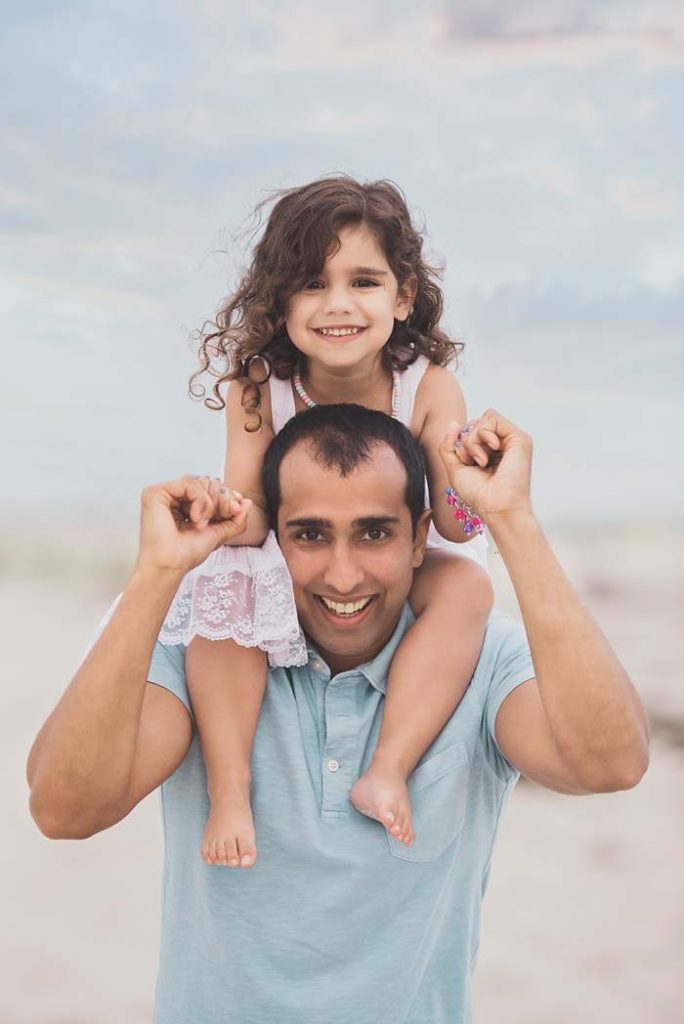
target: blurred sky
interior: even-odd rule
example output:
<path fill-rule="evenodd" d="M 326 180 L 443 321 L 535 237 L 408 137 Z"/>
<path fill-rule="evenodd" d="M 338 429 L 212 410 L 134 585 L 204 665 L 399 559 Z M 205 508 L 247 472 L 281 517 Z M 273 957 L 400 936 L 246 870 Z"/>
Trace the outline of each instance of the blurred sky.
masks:
<path fill-rule="evenodd" d="M 542 515 L 556 520 L 673 518 L 681 509 L 680 401 L 684 274 L 682 129 L 684 8 L 674 0 L 549 0 L 386 3 L 348 0 L 343 4 L 182 0 L 157 3 L 9 0 L 2 17 L 1 293 L 3 309 L 2 435 L 3 521 L 132 520 L 143 484 L 187 471 L 216 472 L 222 463 L 223 419 L 186 398 L 186 383 L 195 361 L 187 339 L 229 290 L 242 260 L 250 211 L 269 189 L 303 183 L 326 172 L 345 171 L 364 179 L 390 177 L 403 188 L 418 222 L 427 224 L 429 250 L 446 262 L 447 328 L 467 342 L 462 380 L 472 413 L 494 404 L 535 434 L 537 504 Z"/>

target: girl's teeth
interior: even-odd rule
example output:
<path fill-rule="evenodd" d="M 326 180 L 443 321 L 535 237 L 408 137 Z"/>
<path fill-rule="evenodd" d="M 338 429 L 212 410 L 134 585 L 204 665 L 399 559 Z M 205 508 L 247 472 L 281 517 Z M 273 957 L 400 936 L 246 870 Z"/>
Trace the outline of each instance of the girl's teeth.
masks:
<path fill-rule="evenodd" d="M 353 335 L 359 333 L 360 328 L 356 328 L 352 329 L 320 329 L 320 333 L 324 335 L 337 336 L 337 337 L 344 336 Z"/>

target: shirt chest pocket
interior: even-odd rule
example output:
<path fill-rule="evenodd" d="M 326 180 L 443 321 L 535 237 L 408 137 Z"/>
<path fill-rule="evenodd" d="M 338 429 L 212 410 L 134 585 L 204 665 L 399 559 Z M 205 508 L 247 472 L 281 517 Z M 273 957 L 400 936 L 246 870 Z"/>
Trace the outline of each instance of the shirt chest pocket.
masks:
<path fill-rule="evenodd" d="M 436 860 L 451 845 L 458 839 L 464 821 L 469 773 L 469 757 L 465 744 L 455 744 L 435 754 L 418 766 L 409 780 L 409 788 L 412 804 L 414 830 L 416 837 L 414 844 L 409 847 L 395 840 L 387 832 L 387 838 L 391 855 L 402 860 L 416 862 L 428 862 Z"/>

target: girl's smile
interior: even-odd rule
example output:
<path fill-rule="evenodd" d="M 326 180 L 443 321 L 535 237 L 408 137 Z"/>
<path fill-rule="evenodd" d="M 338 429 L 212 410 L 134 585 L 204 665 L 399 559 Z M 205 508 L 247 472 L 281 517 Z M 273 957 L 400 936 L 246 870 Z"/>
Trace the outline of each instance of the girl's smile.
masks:
<path fill-rule="evenodd" d="M 395 321 L 407 318 L 411 304 L 411 296 L 400 291 L 398 282 L 374 233 L 365 224 L 344 227 L 339 234 L 340 248 L 327 259 L 320 275 L 308 283 L 290 299 L 286 321 L 287 332 L 294 346 L 309 359 L 309 372 L 314 375 L 317 371 L 353 370 L 376 374 L 380 366 L 377 357 L 392 334 Z"/>
<path fill-rule="evenodd" d="M 349 338 L 354 337 L 362 332 L 366 327 L 355 325 L 344 325 L 340 326 L 331 326 L 319 328 L 314 328 L 315 331 L 325 337 L 344 338 Z"/>

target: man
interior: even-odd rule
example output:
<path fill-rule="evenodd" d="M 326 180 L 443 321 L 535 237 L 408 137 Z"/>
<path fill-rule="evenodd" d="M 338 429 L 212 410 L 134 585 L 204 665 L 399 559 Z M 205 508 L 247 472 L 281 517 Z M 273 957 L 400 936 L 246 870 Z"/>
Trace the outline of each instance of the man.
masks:
<path fill-rule="evenodd" d="M 560 793 L 586 793 L 628 788 L 638 782 L 647 765 L 647 730 L 643 709 L 620 664 L 562 573 L 533 516 L 529 495 L 531 439 L 497 413 L 487 412 L 467 435 L 452 431 L 440 450 L 453 488 L 482 514 L 515 584 L 527 633 L 502 615 L 492 614 L 477 668 L 463 701 L 411 777 L 416 842 L 407 848 L 349 804 L 348 789 L 367 763 L 378 734 L 388 664 L 412 618 L 406 602 L 414 570 L 422 560 L 430 512 L 423 512 L 423 470 L 416 444 L 401 424 L 358 406 L 320 406 L 291 420 L 272 443 L 264 467 L 265 490 L 310 646 L 308 666 L 271 671 L 253 754 L 253 800 L 260 831 L 260 860 L 249 873 L 207 867 L 198 854 L 207 807 L 206 781 L 184 682 L 182 648 L 155 646 L 156 636 L 181 577 L 245 523 L 227 517 L 227 498 L 204 480 L 189 478 L 147 489 L 143 494 L 140 551 L 134 573 L 105 629 L 36 740 L 29 762 L 32 812 L 41 830 L 50 837 L 82 838 L 115 824 L 161 783 L 166 849 L 163 939 L 155 1014 L 158 1024 L 319 1024 L 378 1024 L 381 1020 L 436 1024 L 470 1019 L 470 979 L 477 951 L 480 909 L 500 814 L 519 772 Z M 361 611 L 346 619 L 329 606 L 363 602 Z M 490 456 L 489 470 L 472 463 L 480 445 Z"/>

